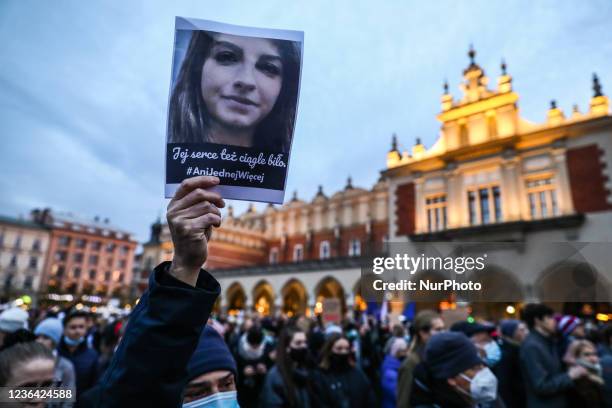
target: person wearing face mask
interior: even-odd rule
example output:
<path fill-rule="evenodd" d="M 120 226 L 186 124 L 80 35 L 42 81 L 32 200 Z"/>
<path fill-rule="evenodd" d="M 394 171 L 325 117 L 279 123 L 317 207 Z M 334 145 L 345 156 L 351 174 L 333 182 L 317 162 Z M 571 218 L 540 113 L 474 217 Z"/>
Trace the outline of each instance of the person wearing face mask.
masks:
<path fill-rule="evenodd" d="M 202 332 L 197 348 L 191 357 L 187 369 L 187 376 L 188 382 L 184 392 L 182 408 L 240 408 L 237 397 L 236 378 L 237 371 L 235 362 L 228 347 L 218 332 L 207 324 Z"/>
<path fill-rule="evenodd" d="M 490 369 L 484 364 L 475 345 L 461 332 L 444 332 L 432 336 L 425 349 L 425 360 L 417 365 L 415 369 L 410 402 L 411 406 L 417 408 L 435 408 L 439 407 L 450 408 L 489 408 L 493 407 L 500 408 L 505 407 L 497 392 L 497 379 Z"/>
<path fill-rule="evenodd" d="M 63 321 L 63 334 L 58 345 L 58 354 L 72 362 L 76 376 L 76 391 L 78 396 L 89 389 L 94 386 L 98 378 L 98 353 L 88 345 L 85 340 L 86 330 L 86 321 L 87 315 L 85 312 L 75 311 L 68 314 Z"/>
<path fill-rule="evenodd" d="M 98 385 L 96 394 L 90 396 L 89 403 L 78 400 L 79 407 L 111 408 L 120 407 L 181 407 L 187 394 L 186 389 L 189 380 L 188 367 L 192 356 L 198 347 L 204 329 L 221 288 L 218 281 L 202 267 L 208 256 L 208 243 L 212 235 L 212 228 L 221 225 L 220 209 L 225 205 L 221 195 L 209 190 L 220 183 L 217 177 L 198 176 L 184 180 L 168 205 L 167 218 L 174 249 L 172 261 L 160 263 L 150 274 L 148 289 L 132 311 L 125 330 L 108 367 Z M 223 400 L 232 399 L 232 395 L 224 395 Z M 199 405 L 209 401 L 198 401 Z"/>
<path fill-rule="evenodd" d="M 277 344 L 276 355 L 276 363 L 270 370 L 266 376 L 260 400 L 260 407 L 265 408 L 283 407 L 300 408 L 320 407 L 311 379 L 312 371 L 305 331 L 292 325 L 282 330 Z"/>
<path fill-rule="evenodd" d="M 451 325 L 451 331 L 462 332 L 475 344 L 487 366 L 495 372 L 497 365 L 501 359 L 501 350 L 499 345 L 492 335 L 496 328 L 494 325 L 490 324 L 476 322 L 472 323 L 465 321 L 461 321 Z"/>
<path fill-rule="evenodd" d="M 351 345 L 347 337 L 339 333 L 335 333 L 330 335 L 322 349 L 319 367 L 315 375 L 316 390 L 321 400 L 321 406 L 339 408 L 362 408 L 378 406 L 372 387 L 365 373 L 356 366 Z"/>
<path fill-rule="evenodd" d="M 239 339 L 236 349 L 236 361 L 239 373 L 238 378 L 238 391 L 240 406 L 243 408 L 256 407 L 258 403 L 260 393 L 267 372 L 272 363 L 269 357 L 271 350 L 271 346 L 266 340 L 262 328 L 258 325 L 254 325 L 245 333 Z"/>
<path fill-rule="evenodd" d="M 500 323 L 502 357 L 496 369 L 496 373 L 499 380 L 499 392 L 501 396 L 508 408 L 523 408 L 526 404 L 526 398 L 523 377 L 520 366 L 520 346 L 523 341 L 529 332 L 525 323 L 514 319 L 507 319 Z"/>
<path fill-rule="evenodd" d="M 398 372 L 403 360 L 406 356 L 408 349 L 408 344 L 404 338 L 399 337 L 395 337 L 389 348 L 389 353 L 386 355 L 381 368 L 382 408 L 395 408 L 396 403 L 398 376 Z"/>
<path fill-rule="evenodd" d="M 569 406 L 576 407 L 602 408 L 606 406 L 604 398 L 604 381 L 602 377 L 602 367 L 594 345 L 589 340 L 574 340 L 569 346 L 563 360 L 568 367 L 578 366 L 583 367 L 587 370 L 587 374 L 575 381 L 575 386 L 569 390 L 568 394 Z"/>

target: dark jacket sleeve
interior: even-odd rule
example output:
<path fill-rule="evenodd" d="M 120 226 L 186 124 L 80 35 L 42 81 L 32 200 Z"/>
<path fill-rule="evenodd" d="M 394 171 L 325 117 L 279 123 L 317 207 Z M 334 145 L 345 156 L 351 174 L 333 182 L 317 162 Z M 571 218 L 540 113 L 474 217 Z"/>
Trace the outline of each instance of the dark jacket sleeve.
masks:
<path fill-rule="evenodd" d="M 523 372 L 525 377 L 525 381 L 531 384 L 531 387 L 536 395 L 541 396 L 548 396 L 557 394 L 572 387 L 573 382 L 567 373 L 550 374 L 550 369 L 543 359 L 545 353 L 533 344 L 530 343 L 528 347 L 521 347 L 520 354 L 521 363 L 524 368 Z"/>
<path fill-rule="evenodd" d="M 148 290 L 143 296 L 130 317 L 125 334 L 111 362 L 100 383 L 100 397 L 95 407 L 124 407 L 143 406 L 178 407 L 182 406 L 182 394 L 187 375 L 186 370 L 188 362 L 198 343 L 201 332 L 208 319 L 215 301 L 220 292 L 220 284 L 207 272 L 201 269 L 196 287 L 188 285 L 169 275 L 170 261 L 159 265 L 151 275 Z"/>

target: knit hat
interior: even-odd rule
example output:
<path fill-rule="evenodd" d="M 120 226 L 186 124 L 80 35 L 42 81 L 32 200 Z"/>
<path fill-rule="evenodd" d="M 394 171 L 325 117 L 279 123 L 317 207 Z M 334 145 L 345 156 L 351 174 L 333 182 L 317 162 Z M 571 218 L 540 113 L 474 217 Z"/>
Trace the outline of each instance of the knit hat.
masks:
<path fill-rule="evenodd" d="M 451 326 L 450 330 L 454 332 L 461 332 L 470 337 L 478 333 L 491 333 L 495 330 L 495 326 L 490 324 L 484 324 L 475 322 L 471 323 L 467 321 L 460 321 L 455 323 Z"/>
<path fill-rule="evenodd" d="M 231 371 L 236 376 L 237 370 L 235 361 L 228 347 L 223 339 L 216 330 L 208 325 L 206 325 L 199 339 L 199 343 L 188 364 L 188 380 L 191 380 L 203 374 L 218 370 L 226 370 Z"/>
<path fill-rule="evenodd" d="M 468 369 L 483 363 L 474 344 L 468 338 L 465 334 L 457 332 L 445 332 L 436 334 L 430 338 L 425 349 L 425 361 L 433 377 L 439 379 L 446 379 L 451 378 Z"/>
<path fill-rule="evenodd" d="M 515 319 L 506 319 L 506 320 L 501 321 L 500 328 L 502 335 L 511 338 L 513 337 L 519 324 L 520 324 L 520 321 Z"/>
<path fill-rule="evenodd" d="M 28 319 L 29 317 L 27 312 L 17 307 L 12 307 L 0 313 L 0 331 L 11 333 L 16 331 L 21 328 L 28 329 Z"/>
<path fill-rule="evenodd" d="M 569 336 L 574 330 L 579 324 L 580 326 L 581 321 L 578 317 L 570 315 L 564 315 L 558 320 L 557 327 L 560 333 L 564 336 Z"/>
<path fill-rule="evenodd" d="M 46 318 L 38 324 L 33 333 L 37 336 L 43 335 L 51 339 L 56 345 L 59 344 L 60 339 L 63 333 L 63 329 L 62 322 L 57 318 Z"/>

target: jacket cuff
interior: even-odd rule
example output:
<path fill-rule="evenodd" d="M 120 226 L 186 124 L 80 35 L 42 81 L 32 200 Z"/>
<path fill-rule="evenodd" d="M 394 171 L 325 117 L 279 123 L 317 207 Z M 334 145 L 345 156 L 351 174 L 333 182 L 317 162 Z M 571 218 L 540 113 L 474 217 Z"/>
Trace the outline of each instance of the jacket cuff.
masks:
<path fill-rule="evenodd" d="M 149 281 L 149 295 L 148 299 L 150 314 L 154 317 L 171 325 L 190 326 L 199 326 L 206 323 L 208 313 L 202 313 L 206 310 L 210 312 L 221 290 L 220 285 L 216 279 L 206 271 L 201 268 L 195 287 L 189 285 L 177 279 L 169 273 L 171 262 L 163 262 L 154 269 Z"/>

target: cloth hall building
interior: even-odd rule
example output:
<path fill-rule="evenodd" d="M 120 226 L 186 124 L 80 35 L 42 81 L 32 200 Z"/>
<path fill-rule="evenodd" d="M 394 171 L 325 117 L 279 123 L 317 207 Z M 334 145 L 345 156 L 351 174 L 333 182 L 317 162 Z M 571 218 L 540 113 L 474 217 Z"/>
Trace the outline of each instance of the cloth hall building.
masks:
<path fill-rule="evenodd" d="M 211 241 L 207 268 L 213 270 L 223 289 L 219 307 L 232 312 L 243 309 L 255 310 L 265 314 L 280 310 L 289 314 L 319 312 L 324 298 L 337 297 L 345 309 L 365 309 L 360 287 L 360 258 L 385 252 L 385 242 L 402 242 L 408 245 L 425 242 L 513 242 L 521 248 L 519 252 L 508 251 L 507 257 L 531 255 L 536 242 L 612 242 L 612 205 L 610 173 L 612 166 L 612 118 L 607 98 L 597 76 L 593 76 L 593 94 L 586 109 L 564 113 L 552 100 L 544 123 L 531 123 L 520 116 L 518 95 L 512 88 L 512 78 L 503 62 L 496 84 L 491 84 L 483 69 L 475 62 L 475 51 L 469 50 L 469 66 L 463 71 L 462 96 L 455 100 L 445 84 L 438 117 L 441 127 L 437 141 L 427 149 L 418 139 L 410 151 L 399 151 L 395 135 L 379 181 L 368 189 L 352 186 L 350 179 L 344 189 L 327 197 L 321 187 L 313 200 L 305 201 L 296 198 L 279 207 L 270 206 L 261 213 L 251 209 L 240 216 L 229 213 Z M 583 273 L 580 268 L 550 268 L 546 265 L 517 275 L 502 265 L 493 265 L 486 270 L 487 280 L 511 289 L 516 296 L 513 303 L 547 299 L 549 293 L 564 294 L 563 283 Z M 151 241 L 144 245 L 142 286 L 146 281 L 146 270 L 158 262 L 172 257 L 172 246 L 167 227 L 159 222 L 153 225 Z M 574 304 L 572 312 L 586 314 L 609 310 L 612 268 L 589 267 L 588 274 L 602 293 L 597 304 Z M 489 315 L 504 314 L 508 303 L 473 304 L 474 311 Z M 426 307 L 445 307 L 457 300 L 451 294 Z M 557 296 L 554 308 L 565 308 L 563 299 Z"/>

